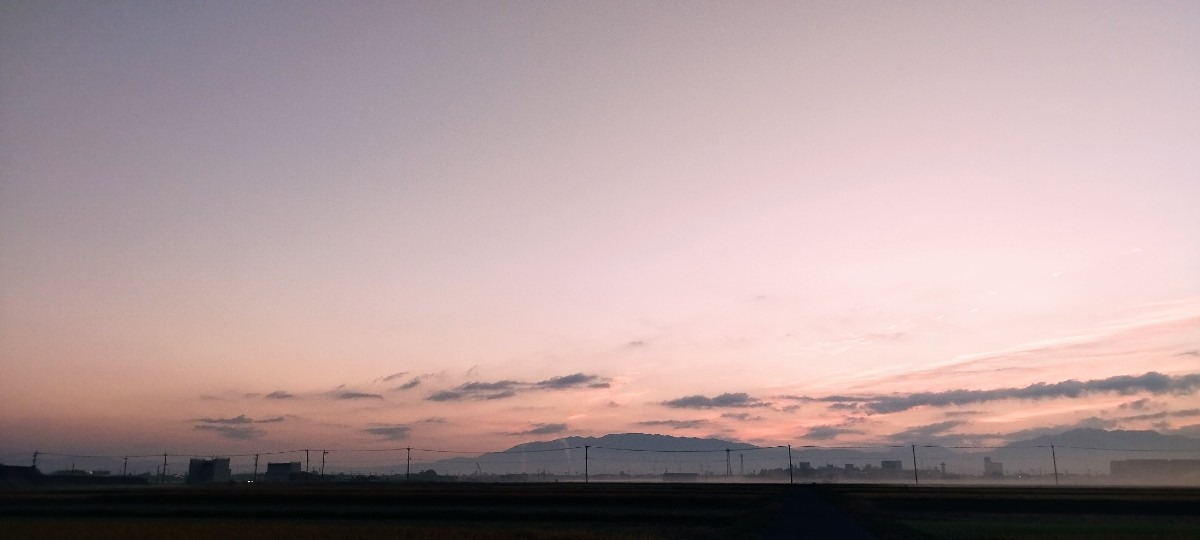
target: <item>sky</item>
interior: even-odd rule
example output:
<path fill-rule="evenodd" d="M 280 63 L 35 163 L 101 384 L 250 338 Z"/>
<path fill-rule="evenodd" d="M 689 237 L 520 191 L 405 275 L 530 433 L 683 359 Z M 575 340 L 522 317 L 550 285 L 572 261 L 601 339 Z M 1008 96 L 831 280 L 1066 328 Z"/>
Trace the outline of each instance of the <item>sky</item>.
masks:
<path fill-rule="evenodd" d="M 492 451 L 534 440 L 633 432 L 730 439 L 758 444 L 992 444 L 1080 426 L 1200 435 L 1200 5 L 1195 2 L 152 2 L 14 1 L 0 3 L 0 425 L 0 452 L 251 452 L 282 448 L 414 446 Z"/>

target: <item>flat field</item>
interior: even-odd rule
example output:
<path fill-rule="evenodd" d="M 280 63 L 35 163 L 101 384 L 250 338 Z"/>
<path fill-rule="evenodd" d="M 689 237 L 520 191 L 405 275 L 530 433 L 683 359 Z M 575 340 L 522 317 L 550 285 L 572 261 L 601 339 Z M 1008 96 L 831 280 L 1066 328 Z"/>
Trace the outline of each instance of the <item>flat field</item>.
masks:
<path fill-rule="evenodd" d="M 823 497 L 882 539 L 952 539 L 973 540 L 996 539 L 1139 539 L 1200 539 L 1200 488 L 1068 487 L 915 486 L 843 485 L 812 486 Z"/>
<path fill-rule="evenodd" d="M 464 484 L 153 487 L 0 492 L 0 536 L 15 538 L 225 538 L 305 540 L 309 538 L 396 539 L 580 539 L 803 538 L 964 539 L 1023 538 L 1200 539 L 1200 488 L 1064 488 L 850 485 L 663 484 L 563 483 L 559 484 Z"/>

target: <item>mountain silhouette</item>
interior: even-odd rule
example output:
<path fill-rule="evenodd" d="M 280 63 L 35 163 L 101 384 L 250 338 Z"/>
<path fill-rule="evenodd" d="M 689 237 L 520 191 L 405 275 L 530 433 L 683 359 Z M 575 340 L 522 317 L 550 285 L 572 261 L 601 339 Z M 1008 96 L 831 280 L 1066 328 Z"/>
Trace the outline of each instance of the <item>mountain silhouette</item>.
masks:
<path fill-rule="evenodd" d="M 1116 430 L 1110 431 L 1093 428 L 1079 428 L 1056 434 L 1040 436 L 1032 439 L 1009 443 L 1005 448 L 1056 445 L 1054 446 L 1089 448 L 1113 450 L 1200 451 L 1200 440 L 1178 435 L 1165 435 L 1151 430 Z"/>

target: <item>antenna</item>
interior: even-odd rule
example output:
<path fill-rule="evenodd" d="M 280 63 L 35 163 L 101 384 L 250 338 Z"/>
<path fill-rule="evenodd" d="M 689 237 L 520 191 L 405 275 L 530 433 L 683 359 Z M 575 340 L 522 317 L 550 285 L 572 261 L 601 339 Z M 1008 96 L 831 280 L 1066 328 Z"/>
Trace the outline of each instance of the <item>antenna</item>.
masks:
<path fill-rule="evenodd" d="M 726 457 L 726 476 L 732 476 L 731 464 L 730 459 L 730 449 L 725 449 Z"/>
<path fill-rule="evenodd" d="M 410 479 L 411 469 L 411 446 L 406 448 L 407 453 L 406 466 L 406 470 L 405 481 L 410 483 L 411 477 Z"/>

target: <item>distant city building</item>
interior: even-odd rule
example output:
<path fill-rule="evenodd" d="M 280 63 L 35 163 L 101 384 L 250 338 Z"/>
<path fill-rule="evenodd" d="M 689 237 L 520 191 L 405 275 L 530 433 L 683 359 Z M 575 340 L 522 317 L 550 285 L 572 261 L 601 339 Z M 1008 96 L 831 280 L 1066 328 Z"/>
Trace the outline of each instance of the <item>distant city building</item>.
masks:
<path fill-rule="evenodd" d="M 271 483 L 284 483 L 292 481 L 302 470 L 300 461 L 292 462 L 268 463 L 266 473 L 264 477 L 264 482 Z"/>
<path fill-rule="evenodd" d="M 882 460 L 880 468 L 885 471 L 899 471 L 903 469 L 903 462 L 899 460 Z"/>
<path fill-rule="evenodd" d="M 212 459 L 191 459 L 189 463 L 189 469 L 186 483 L 193 484 L 216 483 L 225 483 L 231 481 L 232 476 L 229 464 L 229 458 L 214 458 Z"/>
<path fill-rule="evenodd" d="M 989 457 L 984 457 L 984 476 L 1003 476 L 1004 474 L 1003 463 L 994 461 Z"/>
<path fill-rule="evenodd" d="M 1184 484 L 1200 484 L 1200 460 L 1194 459 L 1132 459 L 1128 460 L 1116 460 L 1109 462 L 1112 479 L 1127 482 L 1142 482 Z"/>

